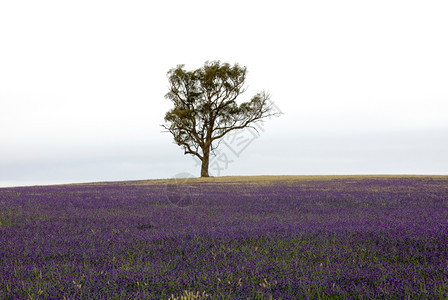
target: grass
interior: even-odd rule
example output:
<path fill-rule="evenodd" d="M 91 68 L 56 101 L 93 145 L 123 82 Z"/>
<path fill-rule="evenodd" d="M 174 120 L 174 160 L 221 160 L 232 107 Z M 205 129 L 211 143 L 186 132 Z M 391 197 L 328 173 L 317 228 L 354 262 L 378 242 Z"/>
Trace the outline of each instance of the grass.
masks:
<path fill-rule="evenodd" d="M 12 188 L 0 189 L 0 299 L 6 299 L 220 299 L 308 299 L 447 298 L 448 287 L 448 176 L 258 176 L 193 179 L 181 184 L 173 180 L 158 180 Z"/>

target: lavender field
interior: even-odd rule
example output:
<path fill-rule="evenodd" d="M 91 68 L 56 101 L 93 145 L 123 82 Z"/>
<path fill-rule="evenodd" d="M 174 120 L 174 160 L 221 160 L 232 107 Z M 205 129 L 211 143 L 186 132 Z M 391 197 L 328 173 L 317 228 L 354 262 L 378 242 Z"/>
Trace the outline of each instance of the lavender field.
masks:
<path fill-rule="evenodd" d="M 0 299 L 241 299 L 303 299 L 444 298 L 448 298 L 448 177 L 342 177 L 229 178 L 225 180 L 211 179 L 186 182 L 158 181 L 10 188 L 0 188 Z"/>

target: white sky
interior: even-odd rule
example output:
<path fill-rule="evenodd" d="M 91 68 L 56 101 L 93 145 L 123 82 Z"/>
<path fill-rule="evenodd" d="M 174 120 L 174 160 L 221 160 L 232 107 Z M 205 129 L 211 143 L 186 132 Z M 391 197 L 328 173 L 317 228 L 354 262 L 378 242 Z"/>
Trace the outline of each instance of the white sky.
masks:
<path fill-rule="evenodd" d="M 207 1 L 30 1 L 0 1 L 0 186 L 30 184 L 159 178 L 166 178 L 185 171 L 199 175 L 199 167 L 176 146 L 168 133 L 161 133 L 164 114 L 171 106 L 164 96 L 168 88 L 167 71 L 178 64 L 185 64 L 188 69 L 200 68 L 206 60 L 219 60 L 248 66 L 248 92 L 240 97 L 246 101 L 257 91 L 267 89 L 284 116 L 265 122 L 259 137 L 238 155 L 223 146 L 222 151 L 232 162 L 216 175 L 306 174 L 448 174 L 448 2 L 444 1 Z"/>

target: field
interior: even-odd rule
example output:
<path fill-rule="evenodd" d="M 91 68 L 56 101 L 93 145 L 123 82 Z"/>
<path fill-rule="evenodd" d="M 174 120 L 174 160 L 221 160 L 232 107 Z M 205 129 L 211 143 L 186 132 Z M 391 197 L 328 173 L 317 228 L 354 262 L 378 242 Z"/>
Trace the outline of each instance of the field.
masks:
<path fill-rule="evenodd" d="M 448 176 L 377 176 L 283 177 L 238 177 L 199 179 L 184 181 L 162 180 L 12 188 L 0 188 L 0 299 L 241 299 L 305 299 L 448 298 Z"/>

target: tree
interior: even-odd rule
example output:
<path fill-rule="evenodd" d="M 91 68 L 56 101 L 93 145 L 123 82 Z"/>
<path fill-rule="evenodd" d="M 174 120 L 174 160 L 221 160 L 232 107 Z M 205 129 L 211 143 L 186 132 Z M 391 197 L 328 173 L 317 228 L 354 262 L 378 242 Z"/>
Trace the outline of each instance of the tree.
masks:
<path fill-rule="evenodd" d="M 246 89 L 244 85 L 248 68 L 236 64 L 232 66 L 230 64 L 214 61 L 205 63 L 203 67 L 192 71 L 184 71 L 184 65 L 180 65 L 168 71 L 169 91 L 164 97 L 172 101 L 175 106 L 166 113 L 164 128 L 173 135 L 175 143 L 184 149 L 184 154 L 196 155 L 201 162 L 201 177 L 209 177 L 209 157 L 218 146 L 223 137 L 229 132 L 249 127 L 255 122 L 267 117 L 274 115 L 269 94 L 263 91 L 258 93 L 248 102 L 237 104 L 236 100 Z"/>

